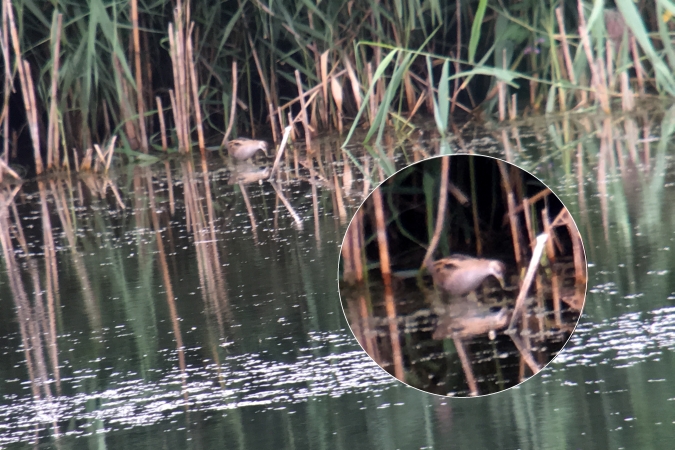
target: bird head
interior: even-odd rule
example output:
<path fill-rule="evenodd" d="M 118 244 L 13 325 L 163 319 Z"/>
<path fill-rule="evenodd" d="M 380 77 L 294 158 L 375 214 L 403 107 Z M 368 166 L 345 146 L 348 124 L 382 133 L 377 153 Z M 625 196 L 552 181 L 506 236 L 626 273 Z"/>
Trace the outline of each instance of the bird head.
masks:
<path fill-rule="evenodd" d="M 495 260 L 491 260 L 488 267 L 489 273 L 495 277 L 499 282 L 503 290 L 505 288 L 505 284 L 504 277 L 505 267 L 503 263 Z"/>

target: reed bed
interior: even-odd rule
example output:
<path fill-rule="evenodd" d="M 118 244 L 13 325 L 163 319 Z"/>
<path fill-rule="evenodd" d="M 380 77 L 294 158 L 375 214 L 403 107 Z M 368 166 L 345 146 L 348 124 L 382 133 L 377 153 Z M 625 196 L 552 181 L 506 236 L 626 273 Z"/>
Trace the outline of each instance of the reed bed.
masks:
<path fill-rule="evenodd" d="M 241 135 L 280 140 L 283 128 L 293 127 L 292 138 L 300 137 L 311 150 L 312 137 L 323 130 L 345 131 L 345 153 L 357 127 L 366 127 L 365 140 L 376 154 L 382 153 L 385 132 L 407 140 L 423 118 L 430 116 L 442 137 L 449 134 L 451 120 L 459 112 L 497 114 L 500 120 L 530 114 L 593 109 L 609 112 L 615 102 L 630 111 L 639 99 L 675 95 L 675 51 L 672 46 L 674 5 L 670 2 L 617 0 L 615 9 L 604 9 L 602 3 L 544 3 L 528 0 L 512 10 L 499 0 L 482 0 L 444 4 L 436 0 L 330 3 L 237 1 L 213 4 L 186 2 L 126 3 L 87 3 L 56 1 L 43 8 L 30 7 L 32 3 L 2 0 L 4 72 L 2 168 L 15 162 L 31 166 L 37 174 L 47 170 L 59 170 L 73 158 L 83 159 L 88 149 L 119 136 L 117 149 L 132 157 L 162 149 L 190 152 L 195 144 L 202 152 L 208 140 L 226 140 Z M 440 153 L 452 152 L 448 143 L 441 145 Z M 21 27 L 17 26 L 16 11 L 21 11 Z"/>

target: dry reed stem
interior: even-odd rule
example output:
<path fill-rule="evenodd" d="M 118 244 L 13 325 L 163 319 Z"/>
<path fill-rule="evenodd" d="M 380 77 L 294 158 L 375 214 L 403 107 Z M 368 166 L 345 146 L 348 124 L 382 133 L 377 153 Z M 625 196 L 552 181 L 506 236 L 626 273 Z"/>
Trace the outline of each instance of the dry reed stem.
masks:
<path fill-rule="evenodd" d="M 440 240 L 440 237 L 443 227 L 447 205 L 448 186 L 450 166 L 450 158 L 446 156 L 441 159 L 441 172 L 438 207 L 438 211 L 435 222 L 433 235 L 426 253 L 424 257 L 421 269 L 425 267 L 430 268 L 432 263 L 432 256 Z"/>
<path fill-rule="evenodd" d="M 313 177 L 311 183 L 312 199 L 312 205 L 314 220 L 314 232 L 317 249 L 321 250 L 321 243 L 322 241 L 321 237 L 320 220 L 320 215 L 318 197 L 318 189 Z"/>
<path fill-rule="evenodd" d="M 13 78 L 10 68 L 11 66 L 9 52 L 9 46 L 8 15 L 7 10 L 11 5 L 11 1 L 3 1 L 2 14 L 2 35 L 0 38 L 0 45 L 3 56 L 5 77 L 3 81 L 4 85 L 3 94 L 3 107 L 0 116 L 3 128 L 3 151 L 0 157 L 4 159 L 5 167 L 9 162 L 9 145 L 10 141 L 9 136 L 9 100 L 10 96 L 13 91 Z M 2 181 L 3 175 L 2 169 L 0 172 L 0 182 Z"/>
<path fill-rule="evenodd" d="M 257 235 L 257 225 L 254 212 L 244 184 L 240 182 L 238 183 L 246 206 L 247 212 L 251 226 L 251 229 L 255 244 L 259 243 L 258 242 Z"/>
<path fill-rule="evenodd" d="M 270 172 L 269 179 L 273 179 L 273 177 L 279 166 L 279 164 L 284 153 L 290 134 L 292 130 L 292 126 L 287 126 L 284 131 L 282 141 L 277 152 L 273 166 Z"/>
<path fill-rule="evenodd" d="M 52 61 L 53 65 L 52 69 L 50 95 L 50 105 L 47 135 L 47 168 L 50 169 L 54 165 L 59 166 L 59 155 L 58 151 L 59 141 L 59 136 L 58 117 L 56 100 L 57 96 L 58 76 L 60 57 L 60 45 L 63 15 L 58 13 L 57 20 L 57 26 L 55 32 L 54 50 L 52 56 Z"/>
<path fill-rule="evenodd" d="M 343 92 L 342 85 L 338 81 L 336 77 L 332 77 L 330 81 L 331 81 L 331 91 L 332 97 L 337 109 L 337 126 L 339 134 L 343 134 L 343 121 L 344 117 L 343 112 Z"/>
<path fill-rule="evenodd" d="M 233 127 L 236 113 L 237 98 L 238 92 L 238 82 L 237 61 L 233 59 L 232 66 L 232 85 L 231 102 L 230 115 L 227 128 L 223 139 L 220 146 L 224 148 L 228 140 Z"/>
<path fill-rule="evenodd" d="M 346 284 L 351 285 L 355 284 L 356 278 L 354 259 L 355 259 L 354 253 L 356 252 L 354 236 L 356 229 L 356 217 L 354 217 L 346 232 L 342 245 L 340 249 L 341 253 L 340 255 L 343 266 L 343 274 L 342 279 Z"/>
<path fill-rule="evenodd" d="M 508 329 L 509 331 L 513 330 L 518 320 L 522 314 L 526 297 L 539 265 L 545 244 L 549 236 L 545 232 L 536 237 L 536 244 L 524 279 L 519 292 Z"/>
<path fill-rule="evenodd" d="M 634 66 L 636 73 L 636 77 L 638 89 L 638 93 L 641 97 L 645 93 L 644 80 L 644 69 L 641 64 L 635 37 L 631 34 L 629 37 L 629 44 L 633 61 Z"/>
<path fill-rule="evenodd" d="M 198 80 L 195 68 L 193 53 L 192 32 L 194 28 L 194 21 L 190 26 L 187 36 L 186 49 L 186 55 L 189 73 L 190 84 L 192 93 L 196 126 L 197 130 L 199 150 L 203 158 L 205 156 L 205 142 L 203 129 L 201 107 L 198 94 Z"/>
<path fill-rule="evenodd" d="M 520 241 L 519 222 L 517 217 L 515 200 L 512 186 L 508 172 L 507 164 L 502 161 L 498 161 L 498 165 L 502 178 L 503 193 L 507 198 L 507 206 L 514 250 L 514 254 L 517 266 L 520 266 L 522 258 L 522 252 L 520 246 Z"/>
<path fill-rule="evenodd" d="M 377 109 L 377 96 L 374 88 L 368 99 L 369 103 L 369 108 L 370 114 L 369 123 L 372 123 L 376 115 Z M 367 72 L 368 86 L 372 86 L 373 82 L 373 73 L 372 62 L 368 62 L 366 66 Z"/>
<path fill-rule="evenodd" d="M 479 395 L 478 385 L 475 377 L 473 373 L 471 363 L 466 352 L 463 342 L 460 338 L 453 338 L 453 340 L 457 353 L 460 358 L 461 364 L 466 378 L 470 393 L 470 396 L 475 396 Z"/>
<path fill-rule="evenodd" d="M 341 223 L 347 223 L 347 213 L 344 204 L 343 196 L 343 192 L 338 179 L 336 172 L 334 170 L 333 175 L 333 179 L 337 204 L 338 217 L 339 217 Z"/>
<path fill-rule="evenodd" d="M 182 127 L 179 126 L 177 120 L 179 119 L 180 115 L 174 90 L 169 89 L 169 93 L 172 110 L 174 117 L 174 128 L 178 142 L 179 151 L 183 146 L 184 138 L 182 135 Z"/>
<path fill-rule="evenodd" d="M 72 150 L 73 154 L 73 158 L 75 166 L 75 172 L 79 172 L 80 171 L 80 167 L 77 151 L 74 147 Z"/>
<path fill-rule="evenodd" d="M 344 61 L 345 67 L 349 78 L 352 89 L 353 96 L 356 102 L 356 109 L 360 110 L 362 102 L 362 98 L 360 88 L 360 84 L 357 77 L 354 69 L 350 61 L 345 54 Z"/>
<path fill-rule="evenodd" d="M 40 150 L 39 133 L 39 129 L 37 113 L 37 104 L 34 85 L 29 63 L 23 59 L 24 75 L 26 82 L 26 89 L 23 93 L 26 109 L 26 115 L 29 125 L 30 133 L 32 137 L 34 153 L 34 160 L 36 168 L 36 174 L 41 174 L 44 170 L 44 166 Z"/>
<path fill-rule="evenodd" d="M 3 172 L 6 172 L 17 180 L 21 180 L 21 177 L 12 169 L 7 164 L 4 160 L 4 159 L 0 158 L 0 183 L 2 180 L 2 176 Z"/>
<path fill-rule="evenodd" d="M 158 112 L 158 116 L 160 127 L 160 131 L 162 147 L 162 150 L 166 152 L 168 149 L 168 143 L 166 133 L 166 128 L 165 124 L 164 113 L 162 104 L 160 96 L 156 96 L 156 100 Z"/>
<path fill-rule="evenodd" d="M 91 170 L 92 158 L 92 148 L 87 148 L 81 164 L 80 165 L 80 170 L 83 171 L 89 171 Z"/>
<path fill-rule="evenodd" d="M 328 109 L 329 105 L 328 92 L 328 58 L 330 50 L 325 50 L 319 57 L 320 64 L 319 64 L 321 85 L 322 89 L 323 97 L 323 107 L 321 111 L 321 116 L 324 128 L 328 126 Z"/>
<path fill-rule="evenodd" d="M 392 351 L 392 360 L 394 368 L 394 376 L 400 380 L 404 380 L 403 361 L 400 342 L 396 309 L 391 281 L 391 271 L 389 253 L 386 230 L 386 221 L 384 215 L 384 211 L 382 197 L 380 189 L 375 189 L 372 194 L 376 233 L 379 254 L 380 268 L 384 285 L 384 297 L 389 329 L 389 334 Z"/>
<path fill-rule="evenodd" d="M 632 111 L 635 106 L 634 97 L 633 93 L 631 89 L 628 74 L 625 70 L 620 73 L 621 88 L 622 110 L 625 111 Z"/>
<path fill-rule="evenodd" d="M 142 152 L 147 154 L 149 149 L 145 120 L 145 104 L 143 96 L 143 82 L 141 62 L 140 33 L 138 19 L 138 0 L 131 0 L 131 8 L 132 30 L 135 73 L 136 93 L 138 117 L 139 130 Z"/>
<path fill-rule="evenodd" d="M 307 104 L 311 103 L 321 90 L 322 85 L 319 84 L 305 91 L 303 91 L 303 95 L 305 98 L 310 97 L 306 101 Z M 288 108 L 294 104 L 301 101 L 299 96 L 276 108 L 278 113 L 283 110 Z M 346 73 L 346 69 L 344 69 L 334 74 L 329 74 L 328 79 L 338 78 L 342 76 Z"/>
<path fill-rule="evenodd" d="M 303 93 L 303 89 L 300 77 L 299 71 L 295 69 L 295 77 L 301 104 L 301 117 L 305 135 L 306 149 L 308 152 L 311 151 L 311 135 L 308 122 L 307 111 L 307 107 Z"/>
<path fill-rule="evenodd" d="M 602 81 L 604 77 L 602 77 L 600 72 L 604 73 L 602 62 L 596 66 L 595 57 L 594 59 L 592 52 L 588 32 L 583 11 L 583 4 L 581 0 L 578 0 L 579 27 L 578 27 L 582 45 L 586 54 L 587 59 L 591 74 L 591 85 L 594 89 L 594 93 L 597 101 L 601 104 L 602 110 L 609 114 L 609 104 L 606 90 L 606 86 Z"/>
<path fill-rule="evenodd" d="M 502 123 L 506 118 L 506 86 L 504 81 L 500 80 L 497 82 L 498 90 L 498 105 L 499 119 Z M 502 68 L 506 70 L 506 49 L 503 49 L 502 64 Z"/>
<path fill-rule="evenodd" d="M 268 86 L 264 72 L 261 66 L 259 58 L 258 53 L 249 32 L 247 30 L 247 35 L 252 54 L 259 76 L 261 84 L 262 84 L 266 99 L 268 104 L 271 103 L 273 104 L 273 100 Z"/>
<path fill-rule="evenodd" d="M 189 14 L 189 8 L 183 8 L 182 3 L 178 1 L 174 13 L 176 28 L 175 51 L 178 76 L 178 83 L 174 82 L 177 105 L 180 111 L 180 117 L 181 121 L 175 125 L 182 127 L 182 134 L 185 140 L 183 143 L 183 152 L 188 153 L 191 147 L 191 141 L 189 121 L 190 113 L 190 106 L 187 68 L 186 67 L 185 44 L 185 25 L 189 23 L 184 14 Z"/>
<path fill-rule="evenodd" d="M 120 95 L 124 96 L 120 104 L 120 112 L 124 125 L 124 129 L 131 148 L 136 149 L 140 146 L 138 134 L 135 128 L 135 122 L 132 118 L 133 115 L 129 108 L 130 103 L 129 98 L 128 85 L 121 68 L 120 63 L 117 57 L 113 54 L 113 69 L 117 78 L 119 81 L 123 92 Z"/>
<path fill-rule="evenodd" d="M 569 46 L 565 29 L 564 25 L 564 21 L 562 15 L 563 12 L 561 7 L 557 7 L 555 11 L 557 21 L 560 34 L 561 46 L 562 46 L 563 56 L 568 77 L 571 84 L 576 84 L 576 77 L 574 73 L 572 61 L 569 50 Z"/>
<path fill-rule="evenodd" d="M 10 0 L 5 0 L 3 9 L 7 15 L 11 37 L 12 45 L 17 59 L 16 64 L 19 74 L 23 100 L 26 113 L 26 119 L 28 123 L 33 145 L 34 155 L 37 175 L 42 173 L 44 169 L 40 151 L 39 136 L 35 96 L 30 69 L 29 63 L 20 59 L 21 52 L 20 47 L 20 43 L 15 21 L 13 7 Z"/>
<path fill-rule="evenodd" d="M 551 270 L 552 274 L 551 279 L 551 287 L 553 299 L 553 307 L 556 326 L 560 327 L 562 323 L 560 289 L 560 285 L 558 277 L 553 267 L 556 259 L 555 250 L 552 239 L 547 241 L 545 246 L 547 257 L 551 265 Z M 548 209 L 545 207 L 542 213 L 542 224 L 543 222 L 544 233 L 552 236 L 553 230 L 552 224 L 549 222 Z"/>
<path fill-rule="evenodd" d="M 353 223 L 356 225 L 352 234 L 353 252 L 354 259 L 353 260 L 357 283 L 362 283 L 364 280 L 363 251 L 363 237 L 364 233 L 363 224 L 363 210 L 359 209 L 355 215 Z"/>
<path fill-rule="evenodd" d="M 276 144 L 278 141 L 278 132 L 277 128 L 276 117 L 273 104 L 269 103 L 271 104 L 268 104 L 268 112 L 270 121 L 270 125 L 272 130 L 273 142 Z"/>
<path fill-rule="evenodd" d="M 283 194 L 281 189 L 275 181 L 270 181 L 270 184 L 274 189 L 278 197 L 284 205 L 294 220 L 296 225 L 301 228 L 303 223 L 301 218 L 295 211 L 293 207 Z"/>

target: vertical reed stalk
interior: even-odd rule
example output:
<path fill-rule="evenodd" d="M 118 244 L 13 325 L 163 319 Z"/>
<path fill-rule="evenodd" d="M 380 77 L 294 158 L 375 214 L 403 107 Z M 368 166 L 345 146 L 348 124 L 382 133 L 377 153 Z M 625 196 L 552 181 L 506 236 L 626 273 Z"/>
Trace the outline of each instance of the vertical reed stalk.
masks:
<path fill-rule="evenodd" d="M 190 82 L 193 100 L 194 109 L 198 140 L 199 149 L 202 156 L 205 157 L 205 143 L 202 120 L 201 106 L 199 102 L 198 85 L 198 80 L 194 62 L 192 38 L 192 32 L 194 28 L 194 21 L 190 26 L 187 36 L 186 48 L 188 69 L 190 74 Z"/>
<path fill-rule="evenodd" d="M 149 149 L 145 120 L 145 102 L 143 96 L 143 82 L 141 60 L 141 56 L 140 36 L 138 18 L 138 0 L 131 0 L 131 9 L 132 29 L 135 73 L 136 93 L 139 129 L 141 148 L 142 152 L 147 154 Z"/>
<path fill-rule="evenodd" d="M 228 140 L 233 127 L 236 114 L 237 101 L 238 89 L 238 80 L 237 61 L 233 59 L 232 66 L 232 82 L 231 105 L 228 124 L 223 140 L 221 143 L 221 148 L 225 146 Z"/>
<path fill-rule="evenodd" d="M 502 178 L 503 194 L 507 199 L 507 203 L 508 213 L 514 249 L 514 256 L 517 264 L 520 268 L 522 257 L 522 251 L 520 245 L 520 237 L 519 222 L 516 210 L 516 203 L 515 201 L 513 187 L 509 176 L 507 163 L 499 160 L 498 165 Z"/>
<path fill-rule="evenodd" d="M 13 7 L 10 0 L 5 0 L 3 9 L 6 11 L 11 37 L 12 44 L 16 60 L 16 64 L 19 74 L 27 120 L 29 127 L 33 145 L 34 157 L 36 168 L 36 172 L 38 175 L 42 173 L 44 168 L 40 151 L 39 136 L 35 95 L 29 63 L 21 59 L 20 43 L 15 21 L 14 16 Z M 5 135 L 5 141 L 8 136 Z"/>
<path fill-rule="evenodd" d="M 58 77 L 60 58 L 60 45 L 62 25 L 62 14 L 58 14 L 56 20 L 57 21 L 53 38 L 52 68 L 50 97 L 50 105 L 47 136 L 47 168 L 51 169 L 54 165 L 58 166 L 60 160 L 58 151 L 59 145 L 59 132 L 57 106 L 57 95 Z"/>
<path fill-rule="evenodd" d="M 164 113 L 161 98 L 157 95 L 156 100 L 158 112 L 158 118 L 160 126 L 160 131 L 162 147 L 162 150 L 166 152 L 168 149 L 168 145 L 166 133 L 166 128 L 165 124 Z"/>
<path fill-rule="evenodd" d="M 298 94 L 300 99 L 301 107 L 301 117 L 305 135 L 305 139 L 307 151 L 311 151 L 311 135 L 308 122 L 307 111 L 307 107 L 304 96 L 303 91 L 302 83 L 300 77 L 299 71 L 295 69 L 295 77 L 298 90 Z"/>
<path fill-rule="evenodd" d="M 4 64 L 3 91 L 3 102 L 2 111 L 0 117 L 2 117 L 3 137 L 3 141 L 2 164 L 5 169 L 9 167 L 9 126 L 9 100 L 11 92 L 11 88 L 13 77 L 10 69 L 11 65 L 10 61 L 9 48 L 8 10 L 11 6 L 11 2 L 3 0 L 2 13 L 2 37 L 1 46 Z M 0 183 L 3 178 L 3 170 L 0 170 Z"/>
<path fill-rule="evenodd" d="M 388 321 L 394 371 L 394 376 L 400 380 L 404 380 L 403 361 L 399 335 L 396 308 L 394 300 L 392 284 L 390 263 L 383 203 L 382 199 L 381 190 L 378 188 L 373 191 L 372 195 L 376 226 L 376 232 L 379 252 L 380 268 L 383 280 L 385 292 L 385 306 Z"/>

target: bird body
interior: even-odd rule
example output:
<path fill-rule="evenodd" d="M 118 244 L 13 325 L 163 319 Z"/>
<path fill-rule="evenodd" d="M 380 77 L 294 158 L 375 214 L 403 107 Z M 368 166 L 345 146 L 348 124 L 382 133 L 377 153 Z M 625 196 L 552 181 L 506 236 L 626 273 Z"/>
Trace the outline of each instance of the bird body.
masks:
<path fill-rule="evenodd" d="M 490 276 L 494 276 L 499 282 L 504 289 L 504 278 L 505 265 L 500 261 L 496 260 L 476 258 L 464 255 L 453 255 L 434 261 L 428 268 L 433 278 L 435 285 L 440 289 L 454 296 L 463 296 L 475 290 L 482 284 L 484 280 Z"/>
<path fill-rule="evenodd" d="M 238 138 L 228 141 L 226 145 L 230 156 L 237 160 L 242 161 L 246 160 L 252 157 L 258 150 L 262 150 L 267 157 L 267 143 L 266 141 L 243 138 Z"/>

